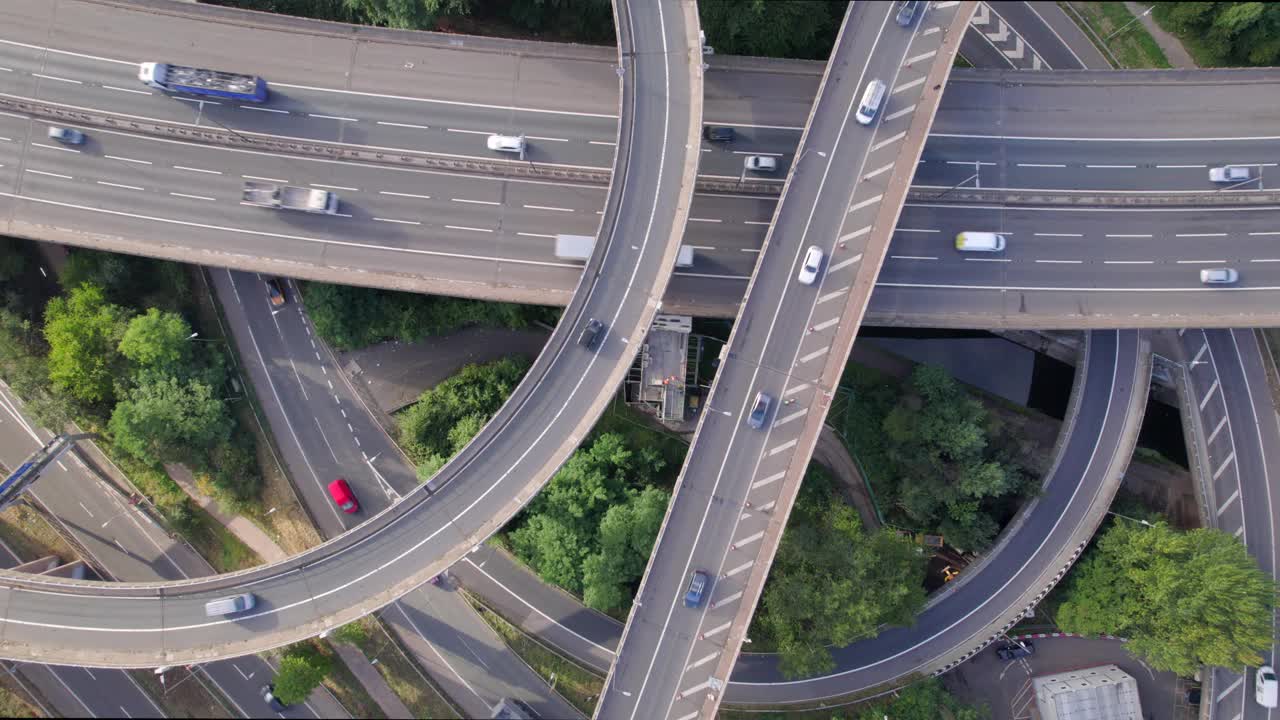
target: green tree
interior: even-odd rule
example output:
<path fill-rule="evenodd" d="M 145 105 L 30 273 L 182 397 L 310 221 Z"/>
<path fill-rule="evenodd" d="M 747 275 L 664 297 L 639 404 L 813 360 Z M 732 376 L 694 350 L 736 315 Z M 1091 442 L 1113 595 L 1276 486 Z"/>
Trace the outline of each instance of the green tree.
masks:
<path fill-rule="evenodd" d="M 44 335 L 49 345 L 48 366 L 50 379 L 56 390 L 66 393 L 78 400 L 91 404 L 108 403 L 114 398 L 114 379 L 119 374 L 120 356 L 117 349 L 129 320 L 129 310 L 106 302 L 102 288 L 86 284 L 75 288 L 65 297 L 54 298 L 46 305 Z"/>
<path fill-rule="evenodd" d="M 222 401 L 210 386 L 195 380 L 184 383 L 175 378 L 154 376 L 129 391 L 127 397 L 116 404 L 108 424 L 115 446 L 141 460 L 155 462 L 171 460 L 190 461 L 193 451 L 206 451 L 230 438 L 232 422 Z"/>
<path fill-rule="evenodd" d="M 948 716 L 958 720 L 984 720 L 991 715 L 986 707 L 975 708 L 965 705 L 947 691 L 938 678 L 928 678 L 899 689 L 891 700 L 879 702 L 872 707 L 863 707 L 856 716 L 856 720 L 882 720 L 887 717 L 893 720 L 935 720 Z M 942 709 L 948 710 L 947 716 L 941 713 Z"/>
<path fill-rule="evenodd" d="M 473 0 L 343 0 L 344 6 L 366 24 L 403 29 L 432 29 L 438 15 L 465 15 L 469 13 L 473 4 Z"/>
<path fill-rule="evenodd" d="M 1181 533 L 1161 523 L 1149 528 L 1120 521 L 1108 528 L 1071 574 L 1056 614 L 1058 625 L 1066 631 L 1088 634 L 1109 633 L 1129 638 L 1126 649 L 1156 669 L 1190 677 L 1202 664 L 1237 670 L 1262 663 L 1261 653 L 1271 646 L 1276 584 L 1260 569 L 1239 540 L 1221 531 L 1203 528 Z"/>
<path fill-rule="evenodd" d="M 998 460 L 995 452 L 988 444 L 988 416 L 981 403 L 971 397 L 942 368 L 920 364 L 913 373 L 906 392 L 883 419 L 884 457 L 894 481 L 893 498 L 895 510 L 905 515 L 909 526 L 939 531 L 954 548 L 979 549 L 987 545 L 999 530 L 996 515 L 1001 511 L 1004 499 L 1027 491 L 1031 480 L 1015 465 Z"/>
<path fill-rule="evenodd" d="M 303 702 L 310 694 L 332 670 L 332 658 L 320 651 L 312 641 L 305 641 L 289 647 L 281 658 L 274 682 L 276 697 L 284 704 L 291 705 Z"/>
<path fill-rule="evenodd" d="M 1273 3 L 1251 2 L 1161 2 L 1155 4 L 1154 16 L 1161 25 L 1178 35 L 1187 42 L 1200 63 L 1212 66 L 1227 65 L 1249 65 L 1262 66 L 1275 65 L 1280 59 L 1280 7 Z"/>
<path fill-rule="evenodd" d="M 583 567 L 583 599 L 587 606 L 607 612 L 624 608 L 629 604 L 637 582 L 641 578 L 661 526 L 671 495 L 661 488 L 647 487 L 637 493 L 632 491 L 625 504 L 609 507 L 599 525 L 598 534 L 599 550 L 587 558 Z"/>
<path fill-rule="evenodd" d="M 649 448 L 633 451 L 619 434 L 605 433 L 596 438 L 589 447 L 579 449 L 527 507 L 522 524 L 509 534 L 514 552 L 538 571 L 543 578 L 575 593 L 583 592 L 586 560 L 599 549 L 602 523 L 611 507 L 626 505 L 632 494 L 631 488 L 647 484 L 664 463 L 657 453 Z M 621 524 L 632 520 L 644 526 L 644 512 L 657 502 L 651 494 L 634 511 L 630 517 L 617 517 L 614 522 Z M 607 575 L 599 574 L 592 578 L 597 581 L 597 591 L 604 593 Z M 621 530 L 610 527 L 612 542 Z M 617 597 L 601 594 L 598 603 Z M 593 568 L 598 574 L 605 571 L 597 562 Z"/>
<path fill-rule="evenodd" d="M 789 679 L 829 671 L 834 665 L 827 645 L 842 647 L 860 638 L 873 636 L 881 625 L 910 625 L 925 599 L 923 585 L 926 561 L 914 546 L 889 529 L 866 535 L 854 509 L 828 495 L 824 501 L 798 507 L 787 527 L 764 594 L 764 626 L 780 652 L 780 669 Z"/>
<path fill-rule="evenodd" d="M 772 2 L 765 0 L 700 0 L 698 6 L 702 27 L 709 43 L 718 53 L 825 60 L 830 55 L 847 3 L 833 3 L 822 0 L 790 0 L 786 2 Z"/>
<path fill-rule="evenodd" d="M 454 375 L 421 395 L 418 401 L 398 414 L 402 445 L 414 463 L 434 464 L 433 457 L 448 458 L 463 447 L 502 405 L 528 369 L 530 363 L 522 357 L 516 356 L 489 363 L 467 365 Z"/>
<path fill-rule="evenodd" d="M 157 372 L 163 375 L 181 377 L 185 375 L 191 361 L 191 327 L 179 314 L 168 312 L 163 312 L 156 308 L 149 308 L 145 314 L 134 317 L 130 320 L 118 347 L 120 353 L 131 361 L 136 368 Z"/>

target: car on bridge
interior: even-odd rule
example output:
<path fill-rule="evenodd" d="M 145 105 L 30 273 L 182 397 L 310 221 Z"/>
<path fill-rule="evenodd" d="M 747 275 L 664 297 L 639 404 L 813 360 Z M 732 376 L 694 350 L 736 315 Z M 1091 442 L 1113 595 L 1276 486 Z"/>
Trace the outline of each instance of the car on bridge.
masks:
<path fill-rule="evenodd" d="M 51 139 L 66 145 L 82 145 L 85 141 L 85 136 L 81 131 L 74 129 L 55 126 L 52 126 L 48 129 L 47 136 Z"/>
<path fill-rule="evenodd" d="M 798 282 L 805 285 L 811 285 L 815 282 L 824 258 L 824 254 L 821 248 L 817 246 L 810 246 L 807 250 L 800 270 L 797 277 Z"/>
<path fill-rule="evenodd" d="M 1239 278 L 1239 272 L 1232 268 L 1209 268 L 1200 270 L 1200 279 L 1203 284 L 1210 285 L 1220 285 L 1233 284 L 1237 282 Z"/>
<path fill-rule="evenodd" d="M 684 600 L 685 606 L 689 608 L 696 608 L 700 606 L 709 583 L 709 574 L 704 570 L 696 570 L 692 573 L 690 581 Z"/>
<path fill-rule="evenodd" d="M 704 136 L 707 141 L 712 142 L 732 142 L 735 137 L 735 132 L 733 128 L 721 126 L 706 126 L 704 129 Z"/>
<path fill-rule="evenodd" d="M 773 402 L 773 398 L 765 392 L 759 392 L 754 401 L 752 409 L 747 419 L 748 426 L 757 430 L 763 428 Z"/>
<path fill-rule="evenodd" d="M 1231 166 L 1216 167 L 1209 170 L 1209 178 L 1212 182 L 1221 183 L 1228 183 L 1243 182 L 1252 179 L 1252 168 L 1248 166 L 1235 165 Z"/>
<path fill-rule="evenodd" d="M 755 172 L 764 172 L 771 173 L 777 170 L 778 165 L 776 157 L 756 155 L 749 155 L 744 160 L 744 166 L 745 170 Z"/>

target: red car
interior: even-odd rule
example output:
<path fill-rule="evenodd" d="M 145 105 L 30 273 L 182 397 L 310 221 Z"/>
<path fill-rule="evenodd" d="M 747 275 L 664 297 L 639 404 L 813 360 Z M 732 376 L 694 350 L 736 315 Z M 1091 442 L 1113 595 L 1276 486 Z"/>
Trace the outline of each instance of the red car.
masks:
<path fill-rule="evenodd" d="M 355 513 L 359 511 L 359 506 L 358 502 L 345 479 L 339 478 L 330 483 L 327 487 L 329 493 L 331 497 L 341 510 L 347 513 Z"/>

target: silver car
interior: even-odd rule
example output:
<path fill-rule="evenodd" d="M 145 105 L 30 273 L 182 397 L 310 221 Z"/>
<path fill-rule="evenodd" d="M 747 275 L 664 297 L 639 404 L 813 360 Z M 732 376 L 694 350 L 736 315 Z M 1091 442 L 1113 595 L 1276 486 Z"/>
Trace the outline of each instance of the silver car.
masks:
<path fill-rule="evenodd" d="M 85 137 L 83 133 L 76 129 L 53 126 L 48 129 L 47 134 L 49 138 L 61 143 L 69 145 L 80 145 L 84 143 Z"/>
<path fill-rule="evenodd" d="M 798 282 L 805 285 L 812 285 L 816 280 L 818 274 L 821 268 L 824 257 L 822 249 L 817 246 L 810 246 L 807 250 L 800 270 L 797 277 Z"/>
<path fill-rule="evenodd" d="M 1203 284 L 1210 285 L 1220 285 L 1233 284 L 1237 282 L 1239 278 L 1237 270 L 1230 268 L 1211 268 L 1200 270 L 1200 279 Z"/>
<path fill-rule="evenodd" d="M 487 137 L 487 145 L 488 149 L 493 151 L 523 154 L 525 150 L 525 139 L 523 135 L 519 136 L 511 136 L 495 134 Z"/>
<path fill-rule="evenodd" d="M 744 163 L 745 170 L 756 172 L 766 172 L 771 173 L 777 171 L 777 158 L 770 156 L 749 155 L 745 158 Z"/>

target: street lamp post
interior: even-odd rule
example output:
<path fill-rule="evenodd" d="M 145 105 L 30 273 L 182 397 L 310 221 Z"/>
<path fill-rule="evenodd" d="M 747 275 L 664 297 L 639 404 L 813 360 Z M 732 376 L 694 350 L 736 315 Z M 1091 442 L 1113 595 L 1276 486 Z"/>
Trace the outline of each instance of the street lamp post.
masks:
<path fill-rule="evenodd" d="M 1155 527 L 1155 525 L 1145 520 L 1135 518 L 1108 510 L 1107 513 L 1108 514 L 1134 522 L 1147 527 Z"/>

